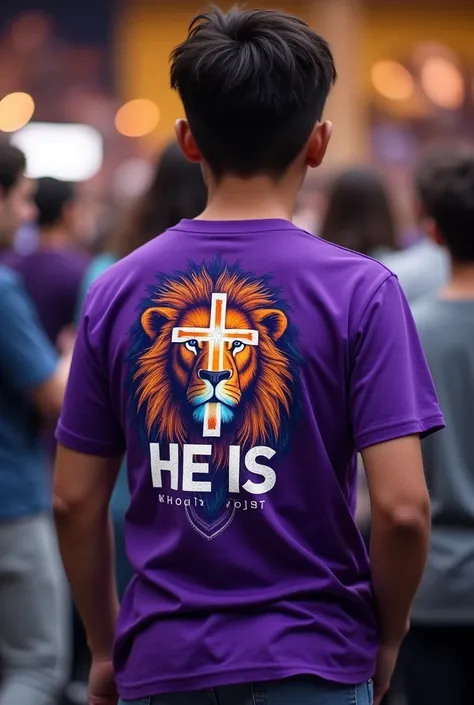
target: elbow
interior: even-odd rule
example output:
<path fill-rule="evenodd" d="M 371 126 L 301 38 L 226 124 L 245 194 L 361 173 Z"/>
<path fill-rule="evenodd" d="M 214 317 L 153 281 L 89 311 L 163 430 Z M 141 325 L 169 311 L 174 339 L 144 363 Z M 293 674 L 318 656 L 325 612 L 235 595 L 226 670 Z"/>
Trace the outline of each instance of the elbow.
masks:
<path fill-rule="evenodd" d="M 69 516 L 72 512 L 73 509 L 70 502 L 55 494 L 53 496 L 53 513 L 56 523 L 63 521 L 65 517 Z"/>
<path fill-rule="evenodd" d="M 391 506 L 383 508 L 377 512 L 375 509 L 374 515 L 379 514 L 380 522 L 393 532 L 408 534 L 426 535 L 429 534 L 431 522 L 431 508 L 428 492 L 427 494 L 415 500 L 399 502 L 395 502 Z"/>
<path fill-rule="evenodd" d="M 53 514 L 57 524 L 66 522 L 73 517 L 80 516 L 86 512 L 88 506 L 87 499 L 80 496 L 72 497 L 65 497 L 55 493 L 53 495 Z"/>

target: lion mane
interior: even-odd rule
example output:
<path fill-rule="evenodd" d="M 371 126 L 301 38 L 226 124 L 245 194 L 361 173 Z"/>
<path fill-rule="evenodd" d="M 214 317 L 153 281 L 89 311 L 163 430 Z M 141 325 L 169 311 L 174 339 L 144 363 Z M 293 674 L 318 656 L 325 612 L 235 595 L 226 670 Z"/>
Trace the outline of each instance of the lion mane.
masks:
<path fill-rule="evenodd" d="M 238 265 L 229 267 L 216 260 L 209 264 L 190 264 L 187 270 L 172 277 L 161 275 L 140 308 L 140 317 L 132 330 L 133 345 L 131 354 L 134 414 L 139 416 L 146 431 L 147 442 L 156 438 L 180 444 L 195 442 L 197 433 L 193 428 L 192 417 L 186 395 L 182 371 L 175 359 L 172 340 L 172 329 L 179 326 L 184 314 L 190 311 L 202 313 L 209 324 L 209 309 L 212 293 L 226 293 L 229 308 L 242 312 L 253 329 L 258 331 L 258 343 L 251 361 L 251 373 L 241 379 L 242 397 L 237 407 L 234 421 L 220 438 L 212 439 L 218 456 L 220 445 L 239 444 L 243 449 L 263 444 L 278 448 L 287 445 L 290 415 L 295 413 L 295 378 L 300 360 L 296 345 L 296 334 L 287 316 L 288 306 L 279 297 L 279 290 L 270 286 L 269 279 L 242 272 Z M 217 465 L 223 463 L 225 455 L 223 447 L 221 457 L 217 457 Z"/>

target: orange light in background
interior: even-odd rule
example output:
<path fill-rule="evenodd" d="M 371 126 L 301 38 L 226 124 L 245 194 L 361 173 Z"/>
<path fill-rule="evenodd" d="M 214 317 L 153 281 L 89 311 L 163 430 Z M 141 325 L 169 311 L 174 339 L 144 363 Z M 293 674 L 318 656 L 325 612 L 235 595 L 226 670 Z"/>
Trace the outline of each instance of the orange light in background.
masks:
<path fill-rule="evenodd" d="M 158 124 L 160 119 L 160 111 L 157 105 L 153 101 L 146 99 L 135 99 L 122 106 L 118 111 L 115 118 L 115 125 L 118 132 L 125 136 L 134 138 L 144 136 L 152 132 Z"/>
<path fill-rule="evenodd" d="M 437 56 L 433 56 L 425 60 L 422 66 L 420 74 L 420 78 L 423 89 L 427 97 L 438 107 L 448 110 L 456 110 L 462 106 L 465 96 L 465 90 L 464 81 L 461 73 L 455 64 L 443 57 Z"/>
<path fill-rule="evenodd" d="M 0 102 L 0 131 L 7 132 L 14 132 L 24 127 L 32 119 L 35 109 L 34 99 L 29 94 L 21 92 L 16 92 L 6 95 Z"/>
<path fill-rule="evenodd" d="M 414 91 L 414 81 L 412 75 L 403 65 L 398 62 L 390 60 L 378 61 L 372 68 L 371 77 L 373 86 L 380 95 L 390 100 L 399 101 L 403 101 L 409 99 Z"/>

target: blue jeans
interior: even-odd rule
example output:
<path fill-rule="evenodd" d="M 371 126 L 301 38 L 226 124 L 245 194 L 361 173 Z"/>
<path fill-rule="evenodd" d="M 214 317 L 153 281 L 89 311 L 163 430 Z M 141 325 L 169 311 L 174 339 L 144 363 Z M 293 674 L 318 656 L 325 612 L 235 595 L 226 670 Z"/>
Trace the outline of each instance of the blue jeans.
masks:
<path fill-rule="evenodd" d="M 277 681 L 247 685 L 240 685 L 221 687 L 203 691 L 186 693 L 176 693 L 144 698 L 134 701 L 120 701 L 120 705 L 373 705 L 373 691 L 371 681 L 357 686 L 347 686 L 328 682 L 317 678 L 304 676 Z"/>

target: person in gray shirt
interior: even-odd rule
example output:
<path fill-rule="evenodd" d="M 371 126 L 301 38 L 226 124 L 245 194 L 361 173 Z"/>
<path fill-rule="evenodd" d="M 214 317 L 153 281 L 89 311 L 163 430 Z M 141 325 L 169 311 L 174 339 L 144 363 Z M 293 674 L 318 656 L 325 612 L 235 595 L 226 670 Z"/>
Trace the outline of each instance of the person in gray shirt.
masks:
<path fill-rule="evenodd" d="M 434 175 L 441 163 L 450 162 L 452 151 L 441 150 L 437 149 L 426 154 L 420 161 L 415 171 L 414 182 L 416 201 L 416 213 L 418 224 L 423 235 L 419 241 L 405 250 L 386 253 L 382 261 L 397 277 L 410 305 L 436 292 L 447 283 L 450 275 L 450 259 L 449 254 L 445 246 L 436 244 L 434 238 L 436 227 L 430 212 L 430 204 L 432 187 L 435 183 Z"/>
<path fill-rule="evenodd" d="M 472 668 L 474 648 L 474 296 L 474 151 L 463 151 L 440 154 L 438 160 L 432 159 L 427 212 L 434 222 L 433 234 L 436 242 L 447 248 L 451 262 L 452 274 L 447 284 L 438 292 L 414 304 L 413 312 L 446 419 L 446 430 L 423 441 L 423 457 L 432 501 L 432 541 L 426 572 L 413 607 L 411 630 L 402 649 L 401 662 L 408 705 L 472 705 Z"/>

